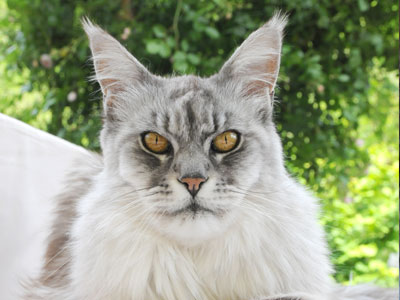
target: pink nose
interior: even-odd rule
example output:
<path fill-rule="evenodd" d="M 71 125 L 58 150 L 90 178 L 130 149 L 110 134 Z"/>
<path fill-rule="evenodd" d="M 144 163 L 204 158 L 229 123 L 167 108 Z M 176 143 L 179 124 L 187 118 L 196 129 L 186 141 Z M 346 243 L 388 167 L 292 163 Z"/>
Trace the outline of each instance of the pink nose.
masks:
<path fill-rule="evenodd" d="M 188 190 L 192 195 L 194 197 L 197 193 L 200 188 L 202 183 L 206 181 L 206 179 L 204 178 L 197 178 L 185 177 L 178 180 L 182 183 L 185 184 Z"/>

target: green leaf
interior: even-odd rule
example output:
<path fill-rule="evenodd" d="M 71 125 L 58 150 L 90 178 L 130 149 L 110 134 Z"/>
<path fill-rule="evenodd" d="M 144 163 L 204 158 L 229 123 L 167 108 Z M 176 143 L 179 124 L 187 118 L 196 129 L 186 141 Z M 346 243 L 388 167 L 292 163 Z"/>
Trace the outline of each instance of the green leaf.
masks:
<path fill-rule="evenodd" d="M 185 39 L 184 38 L 181 42 L 181 47 L 183 51 L 187 52 L 189 49 L 189 44 L 187 40 Z"/>
<path fill-rule="evenodd" d="M 368 10 L 369 9 L 369 5 L 367 1 L 365 0 L 358 0 L 358 6 L 360 10 L 360 11 L 364 12 Z"/>
<path fill-rule="evenodd" d="M 187 55 L 187 57 L 190 63 L 192 63 L 194 65 L 199 65 L 200 63 L 200 57 L 198 55 L 190 53 L 190 54 Z"/>
<path fill-rule="evenodd" d="M 148 53 L 153 54 L 157 54 L 164 58 L 169 57 L 171 53 L 171 49 L 167 43 L 165 41 L 161 40 L 149 40 L 147 41 L 146 42 L 146 49 Z"/>
<path fill-rule="evenodd" d="M 159 52 L 160 56 L 164 58 L 168 58 L 170 56 L 171 52 L 171 50 L 167 43 L 162 43 L 160 47 Z"/>
<path fill-rule="evenodd" d="M 174 62 L 175 61 L 186 61 L 186 55 L 185 53 L 181 51 L 176 51 L 173 57 Z"/>
<path fill-rule="evenodd" d="M 151 54 L 155 54 L 159 53 L 161 46 L 159 41 L 157 40 L 150 40 L 146 42 L 146 50 Z"/>
<path fill-rule="evenodd" d="M 166 30 L 164 26 L 159 24 L 152 26 L 152 28 L 154 33 L 157 38 L 164 38 L 166 35 Z"/>
<path fill-rule="evenodd" d="M 215 28 L 211 27 L 207 27 L 204 29 L 207 35 L 213 39 L 218 39 L 220 37 L 220 33 Z"/>
<path fill-rule="evenodd" d="M 338 76 L 338 80 L 342 82 L 348 82 L 350 80 L 350 76 L 346 74 L 341 74 Z"/>

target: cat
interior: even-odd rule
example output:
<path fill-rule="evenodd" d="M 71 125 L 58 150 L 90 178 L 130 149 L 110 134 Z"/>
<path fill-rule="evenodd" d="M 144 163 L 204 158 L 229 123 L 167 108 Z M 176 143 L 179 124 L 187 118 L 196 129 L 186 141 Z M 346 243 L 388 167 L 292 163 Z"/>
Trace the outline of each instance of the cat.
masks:
<path fill-rule="evenodd" d="M 165 78 L 152 74 L 115 39 L 87 19 L 82 22 L 89 39 L 97 79 L 103 92 L 104 122 L 100 137 L 102 155 L 95 154 L 77 164 L 64 191 L 59 198 L 59 206 L 41 275 L 29 289 L 26 299 L 56 299 L 187 300 L 196 299 L 207 300 L 314 299 L 383 300 L 396 299 L 397 291 L 364 286 L 351 288 L 337 286 L 331 278 L 333 271 L 323 230 L 317 221 L 318 204 L 316 199 L 290 176 L 285 169 L 281 142 L 273 121 L 274 90 L 278 75 L 286 16 L 277 12 L 268 22 L 250 35 L 215 75 L 205 79 L 194 75 Z"/>

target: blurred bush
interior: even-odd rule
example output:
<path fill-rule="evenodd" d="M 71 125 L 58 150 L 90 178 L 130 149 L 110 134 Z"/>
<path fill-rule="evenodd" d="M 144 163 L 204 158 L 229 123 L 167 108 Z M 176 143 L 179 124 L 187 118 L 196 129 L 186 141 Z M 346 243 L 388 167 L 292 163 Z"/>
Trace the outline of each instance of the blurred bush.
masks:
<path fill-rule="evenodd" d="M 96 151 L 99 147 L 97 136 L 100 125 L 101 97 L 98 86 L 87 83 L 91 72 L 88 43 L 80 25 L 80 19 L 87 15 L 116 37 L 142 62 L 157 74 L 190 73 L 206 76 L 215 72 L 249 33 L 266 21 L 278 7 L 290 13 L 290 21 L 287 27 L 277 96 L 281 103 L 276 106 L 276 120 L 282 137 L 290 171 L 313 189 L 323 201 L 324 213 L 321 220 L 327 228 L 329 242 L 334 250 L 332 257 L 337 267 L 336 278 L 341 282 L 375 280 L 382 285 L 396 285 L 399 271 L 386 265 L 389 255 L 398 251 L 398 137 L 397 133 L 398 99 L 397 79 L 398 53 L 397 3 L 389 1 L 345 0 L 283 0 L 258 1 L 230 0 L 177 0 L 122 1 L 0 0 L 0 64 L 2 92 L 0 110 L 35 126 Z"/>

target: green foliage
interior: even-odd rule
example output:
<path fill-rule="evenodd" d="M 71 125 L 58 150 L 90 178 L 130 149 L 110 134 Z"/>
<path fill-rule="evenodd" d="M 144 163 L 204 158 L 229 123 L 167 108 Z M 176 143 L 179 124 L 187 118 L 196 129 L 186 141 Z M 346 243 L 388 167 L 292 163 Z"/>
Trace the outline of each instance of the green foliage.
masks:
<path fill-rule="evenodd" d="M 336 276 L 338 280 L 346 282 L 351 274 L 355 283 L 376 281 L 379 285 L 390 286 L 398 286 L 398 268 L 388 268 L 387 264 L 390 254 L 398 252 L 399 220 L 398 202 L 399 196 L 398 184 L 399 180 L 399 161 L 398 130 L 399 126 L 398 91 L 398 79 L 395 72 L 389 74 L 384 72 L 380 68 L 376 68 L 371 71 L 370 87 L 368 91 L 368 103 L 372 112 L 369 116 L 361 116 L 358 121 L 358 128 L 354 131 L 357 137 L 356 146 L 360 152 L 368 157 L 359 173 L 350 177 L 344 190 L 346 195 L 342 201 L 333 201 L 341 194 L 337 185 L 337 174 L 333 172 L 324 176 L 319 182 L 322 188 L 329 193 L 320 192 L 320 196 L 324 201 L 324 214 L 322 219 L 329 233 L 328 238 L 331 248 L 335 250 L 332 255 L 337 271 Z M 327 160 L 323 160 L 318 163 L 325 169 Z"/>
<path fill-rule="evenodd" d="M 181 0 L 117 1 L 95 0 L 91 1 L 31 0 L 0 0 L 0 57 L 1 87 L 0 110 L 42 129 L 91 149 L 99 149 L 97 133 L 101 125 L 100 116 L 101 96 L 97 87 L 87 81 L 91 73 L 88 43 L 80 25 L 80 18 L 87 15 L 120 40 L 142 62 L 157 74 L 192 73 L 206 76 L 215 72 L 247 35 L 270 17 L 275 9 L 280 8 L 291 13 L 283 50 L 282 65 L 277 94 L 280 104 L 276 106 L 276 119 L 288 161 L 287 167 L 314 191 L 322 199 L 324 211 L 322 222 L 327 227 L 329 243 L 334 250 L 332 258 L 337 268 L 336 279 L 347 282 L 352 274 L 354 282 L 375 280 L 382 285 L 395 285 L 398 271 L 388 268 L 386 263 L 390 253 L 398 252 L 398 137 L 397 132 L 398 94 L 394 70 L 398 65 L 398 35 L 397 18 L 398 4 L 391 1 L 309 0 L 258 1 L 230 0 Z"/>

